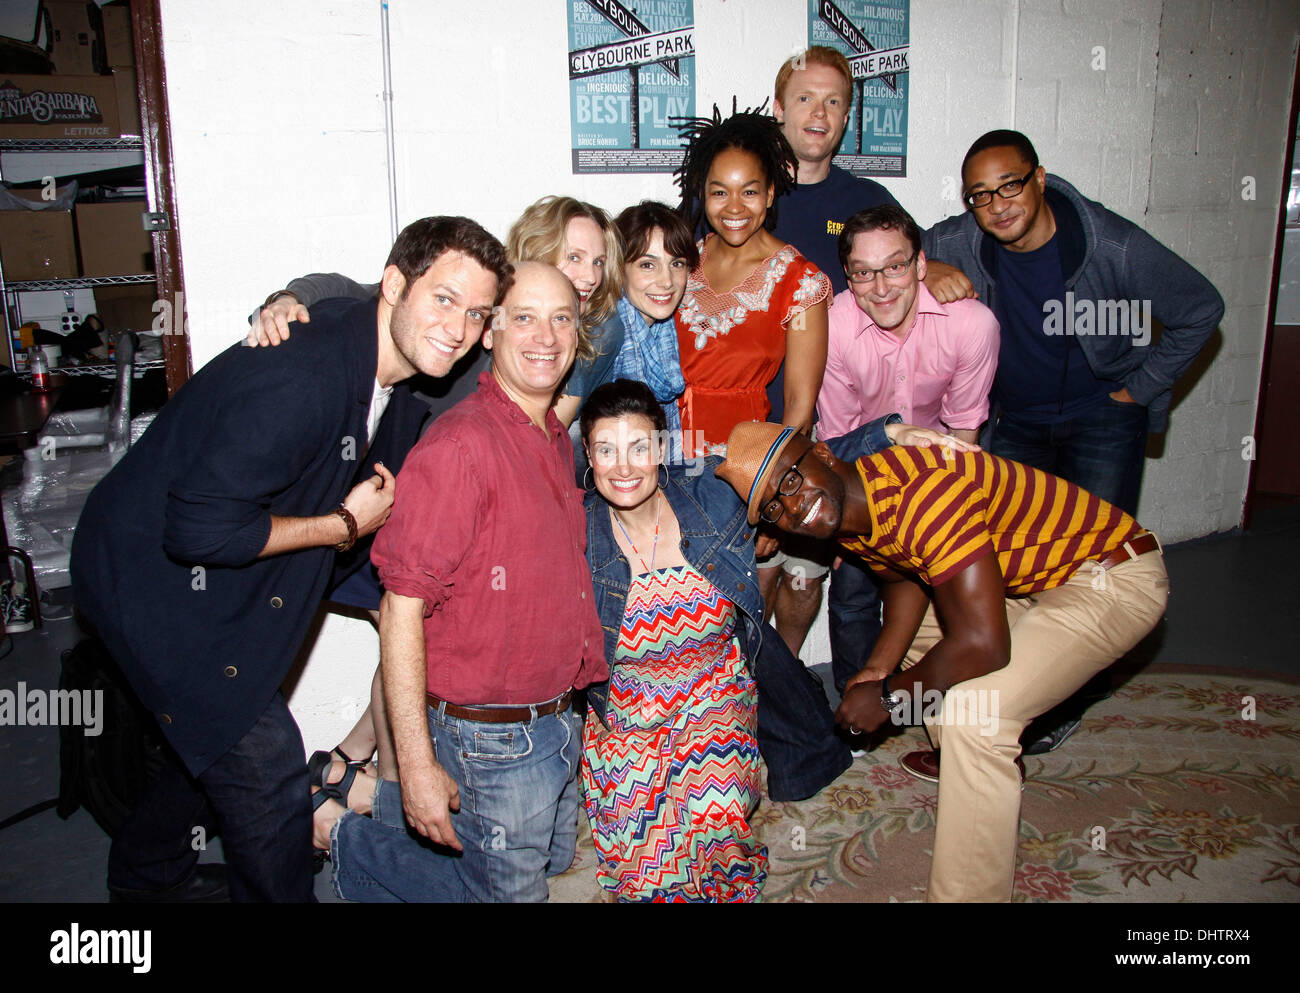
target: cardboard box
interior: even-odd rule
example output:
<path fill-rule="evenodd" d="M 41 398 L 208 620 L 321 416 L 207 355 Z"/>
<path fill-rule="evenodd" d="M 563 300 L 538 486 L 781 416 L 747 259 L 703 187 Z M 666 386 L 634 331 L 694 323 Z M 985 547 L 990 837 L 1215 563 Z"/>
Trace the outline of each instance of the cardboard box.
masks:
<path fill-rule="evenodd" d="M 0 257 L 6 282 L 74 277 L 78 275 L 71 210 L 0 210 Z M 41 200 L 41 189 L 10 191 L 24 199 Z"/>
<path fill-rule="evenodd" d="M 97 287 L 95 293 L 97 312 L 108 333 L 129 330 L 137 331 L 150 329 L 156 317 L 153 306 L 158 294 L 155 284 L 138 284 L 136 285 Z"/>
<path fill-rule="evenodd" d="M 114 67 L 112 74 L 116 87 L 116 99 L 121 133 L 125 135 L 141 135 L 141 126 L 136 73 L 133 68 Z"/>
<path fill-rule="evenodd" d="M 44 0 L 44 7 L 49 11 L 52 27 L 52 55 L 55 72 L 59 74 L 76 74 L 87 75 L 101 72 L 108 67 L 102 34 L 102 20 L 95 5 L 84 0 Z"/>
<path fill-rule="evenodd" d="M 105 5 L 101 9 L 103 24 L 103 37 L 108 67 L 115 69 L 134 65 L 134 53 L 130 9 L 126 3 Z"/>
<path fill-rule="evenodd" d="M 117 109 L 116 82 L 112 76 L 0 75 L 0 138 L 112 138 L 120 135 Z"/>
<path fill-rule="evenodd" d="M 130 275 L 154 271 L 152 234 L 143 229 L 142 216 L 147 208 L 145 199 L 136 199 L 99 203 L 78 203 L 75 210 L 82 274 L 89 277 L 96 276 Z"/>

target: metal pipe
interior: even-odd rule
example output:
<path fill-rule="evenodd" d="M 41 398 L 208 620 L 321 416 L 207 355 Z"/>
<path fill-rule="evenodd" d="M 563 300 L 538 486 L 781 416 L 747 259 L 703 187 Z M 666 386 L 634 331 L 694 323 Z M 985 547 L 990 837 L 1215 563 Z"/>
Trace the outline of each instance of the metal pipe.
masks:
<path fill-rule="evenodd" d="M 391 48 L 389 28 L 389 0 L 381 0 L 381 25 L 383 72 L 383 98 L 384 102 L 390 221 L 390 243 L 397 241 L 398 227 L 395 145 L 391 67 Z"/>

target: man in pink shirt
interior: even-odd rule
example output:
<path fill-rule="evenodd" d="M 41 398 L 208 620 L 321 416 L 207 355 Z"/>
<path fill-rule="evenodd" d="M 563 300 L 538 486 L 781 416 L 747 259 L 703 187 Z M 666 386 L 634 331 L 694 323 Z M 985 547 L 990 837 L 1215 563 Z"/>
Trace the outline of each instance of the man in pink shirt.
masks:
<path fill-rule="evenodd" d="M 989 395 L 996 368 L 999 345 L 999 324 L 990 309 L 972 298 L 940 305 L 923 283 L 927 269 L 919 229 L 907 211 L 891 203 L 860 211 L 847 221 L 839 240 L 839 253 L 850 287 L 836 296 L 829 314 L 829 343 L 826 370 L 818 401 L 818 437 L 837 438 L 894 411 L 908 423 L 950 433 L 973 444 L 989 411 Z M 833 573 L 828 601 L 833 676 L 838 691 L 863 667 L 880 631 L 880 600 L 874 579 L 860 562 L 848 556 Z"/>

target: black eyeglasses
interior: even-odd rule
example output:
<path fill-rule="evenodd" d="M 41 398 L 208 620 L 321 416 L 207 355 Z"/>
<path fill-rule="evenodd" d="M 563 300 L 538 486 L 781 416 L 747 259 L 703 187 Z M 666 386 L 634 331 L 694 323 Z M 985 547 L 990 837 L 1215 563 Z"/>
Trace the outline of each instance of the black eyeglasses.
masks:
<path fill-rule="evenodd" d="M 804 478 L 797 468 L 798 464 L 812 449 L 811 447 L 805 450 L 786 471 L 781 478 L 778 487 L 777 496 L 766 503 L 760 510 L 760 519 L 768 523 L 775 524 L 784 512 L 784 507 L 779 498 L 781 496 L 791 496 L 798 492 L 804 484 Z"/>
<path fill-rule="evenodd" d="M 898 280 L 904 278 L 919 253 L 913 253 L 909 258 L 901 262 L 896 262 L 880 268 L 872 268 L 863 266 L 847 271 L 847 278 L 849 282 L 857 284 L 873 282 L 877 276 L 882 276 L 887 280 Z"/>
<path fill-rule="evenodd" d="M 1025 185 L 1035 174 L 1038 167 L 1034 167 L 1030 172 L 1023 177 L 1006 182 L 992 191 L 984 190 L 968 194 L 962 198 L 964 202 L 969 208 L 974 208 L 986 206 L 992 202 L 994 193 L 1004 199 L 1010 199 L 1016 197 L 1022 192 Z"/>

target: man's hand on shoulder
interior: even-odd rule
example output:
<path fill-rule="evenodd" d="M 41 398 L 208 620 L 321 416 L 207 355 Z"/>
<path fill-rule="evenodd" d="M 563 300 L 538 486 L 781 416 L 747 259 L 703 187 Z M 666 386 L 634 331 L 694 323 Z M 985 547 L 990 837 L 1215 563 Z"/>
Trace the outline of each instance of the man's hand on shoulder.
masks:
<path fill-rule="evenodd" d="M 948 303 L 963 299 L 978 297 L 971 282 L 962 270 L 939 261 L 927 259 L 927 273 L 923 283 L 939 303 Z"/>
<path fill-rule="evenodd" d="M 400 777 L 403 808 L 409 824 L 423 836 L 438 844 L 458 850 L 464 850 L 451 825 L 451 812 L 460 810 L 459 787 L 440 765 L 435 762 L 430 768 L 409 771 L 403 768 Z"/>
<path fill-rule="evenodd" d="M 288 325 L 293 322 L 310 323 L 309 310 L 288 290 L 273 294 L 259 311 L 251 326 L 245 343 L 251 347 L 266 346 L 277 346 L 290 336 Z"/>
<path fill-rule="evenodd" d="M 895 423 L 884 426 L 885 434 L 893 445 L 927 447 L 934 445 L 940 445 L 953 451 L 976 452 L 981 450 L 979 445 L 959 439 L 950 434 L 944 434 L 930 429 L 902 423 Z"/>

